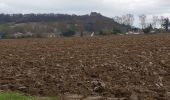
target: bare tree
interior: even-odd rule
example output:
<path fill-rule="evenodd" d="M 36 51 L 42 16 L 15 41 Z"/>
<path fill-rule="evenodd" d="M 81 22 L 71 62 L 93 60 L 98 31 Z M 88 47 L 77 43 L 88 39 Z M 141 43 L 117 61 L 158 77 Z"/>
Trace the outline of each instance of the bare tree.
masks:
<path fill-rule="evenodd" d="M 79 23 L 75 25 L 76 28 L 80 34 L 80 37 L 83 37 L 84 35 L 83 31 L 84 33 L 84 28 L 82 23 L 80 22 L 76 22 Z"/>
<path fill-rule="evenodd" d="M 159 19 L 159 23 L 161 28 L 163 28 L 164 20 L 165 19 L 162 15 Z"/>
<path fill-rule="evenodd" d="M 127 19 L 126 15 L 123 15 L 122 18 L 122 24 L 127 25 L 128 25 Z"/>
<path fill-rule="evenodd" d="M 164 23 L 162 25 L 166 32 L 170 31 L 169 30 L 170 23 L 169 18 L 164 18 Z"/>
<path fill-rule="evenodd" d="M 142 29 L 146 28 L 146 17 L 147 19 L 146 15 L 143 14 L 139 16 L 140 24 L 142 28 Z"/>
<path fill-rule="evenodd" d="M 122 17 L 118 16 L 115 16 L 114 19 L 116 22 L 122 24 L 132 26 L 134 22 L 134 15 L 132 14 L 128 14 L 124 15 Z"/>
<path fill-rule="evenodd" d="M 134 15 L 132 14 L 126 14 L 126 18 L 127 24 L 128 25 L 132 27 L 132 26 L 134 22 Z"/>
<path fill-rule="evenodd" d="M 158 16 L 153 16 L 152 21 L 152 27 L 155 28 L 156 28 L 159 21 L 159 20 Z"/>
<path fill-rule="evenodd" d="M 123 24 L 122 17 L 118 16 L 115 16 L 114 19 L 114 21 L 120 24 Z"/>

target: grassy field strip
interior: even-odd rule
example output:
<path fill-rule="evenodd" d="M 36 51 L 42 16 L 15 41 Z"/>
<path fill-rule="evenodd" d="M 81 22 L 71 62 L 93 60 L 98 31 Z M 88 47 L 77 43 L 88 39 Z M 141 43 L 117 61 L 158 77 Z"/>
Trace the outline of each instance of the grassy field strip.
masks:
<path fill-rule="evenodd" d="M 0 92 L 0 100 L 59 100 L 55 97 L 39 97 L 25 96 L 18 93 L 10 92 Z"/>

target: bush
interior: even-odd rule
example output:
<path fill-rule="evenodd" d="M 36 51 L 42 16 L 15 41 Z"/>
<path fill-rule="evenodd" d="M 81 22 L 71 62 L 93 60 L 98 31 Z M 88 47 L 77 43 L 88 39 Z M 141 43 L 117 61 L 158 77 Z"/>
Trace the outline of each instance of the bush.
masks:
<path fill-rule="evenodd" d="M 99 35 L 109 35 L 121 33 L 121 31 L 117 29 L 110 30 L 108 29 L 103 29 L 105 30 L 101 30 L 99 33 Z"/>
<path fill-rule="evenodd" d="M 62 34 L 61 35 L 66 37 L 70 37 L 75 35 L 76 34 L 75 30 L 71 29 L 67 29 L 66 31 L 62 32 Z"/>
<path fill-rule="evenodd" d="M 1 38 L 4 39 L 8 39 L 15 38 L 10 34 L 6 33 L 5 35 L 5 33 L 1 35 Z"/>
<path fill-rule="evenodd" d="M 118 29 L 113 29 L 113 33 L 111 34 L 117 34 L 122 32 Z"/>
<path fill-rule="evenodd" d="M 100 35 L 111 35 L 112 33 L 112 31 L 108 29 L 104 29 L 100 31 L 99 34 Z"/>
<path fill-rule="evenodd" d="M 153 31 L 153 28 L 151 24 L 150 26 L 149 26 L 144 29 L 143 30 L 144 33 L 147 34 L 151 32 L 152 29 Z"/>
<path fill-rule="evenodd" d="M 34 34 L 33 37 L 38 38 L 45 38 L 45 35 L 42 33 L 36 33 L 38 34 Z"/>

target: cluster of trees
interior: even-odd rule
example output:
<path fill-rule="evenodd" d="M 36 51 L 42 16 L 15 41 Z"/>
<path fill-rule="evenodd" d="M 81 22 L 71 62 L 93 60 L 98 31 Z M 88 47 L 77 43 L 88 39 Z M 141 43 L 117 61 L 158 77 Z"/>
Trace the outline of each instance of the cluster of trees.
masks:
<path fill-rule="evenodd" d="M 145 14 L 139 15 L 139 22 L 141 23 L 139 23 L 141 27 L 144 31 L 145 32 L 149 32 L 145 30 L 157 29 L 156 28 L 162 29 L 167 32 L 168 30 L 169 32 L 169 29 L 170 23 L 168 18 L 162 16 L 158 17 L 160 16 L 153 16 L 150 23 L 149 21 L 148 23 L 147 16 Z M 117 23 L 123 24 L 131 26 L 132 29 L 132 27 L 135 19 L 133 14 L 125 14 L 127 15 L 119 16 L 115 16 L 114 19 Z"/>
<path fill-rule="evenodd" d="M 160 16 L 153 16 L 152 18 L 152 22 L 151 23 L 147 23 L 147 16 L 143 14 L 144 15 L 140 15 L 139 17 L 140 21 L 140 24 L 145 33 L 149 33 L 151 31 L 149 30 L 156 29 L 160 29 L 160 30 L 165 32 L 169 32 L 170 22 L 169 23 L 169 18 L 167 18 L 162 16 L 158 17 Z"/>
<path fill-rule="evenodd" d="M 132 27 L 134 23 L 134 21 L 135 19 L 133 14 L 125 14 L 127 15 L 119 16 L 115 16 L 114 19 L 116 22 L 122 24 L 127 25 Z"/>
<path fill-rule="evenodd" d="M 62 30 L 60 35 L 66 37 L 74 36 L 76 33 L 77 30 L 78 32 L 78 28 L 74 25 L 70 25 L 70 26 L 63 30 Z"/>
<path fill-rule="evenodd" d="M 169 31 L 170 23 L 169 18 L 164 18 L 162 21 L 162 22 L 161 26 L 166 30 L 164 31 Z"/>
<path fill-rule="evenodd" d="M 144 15 L 141 15 L 139 16 L 140 24 L 142 28 L 143 29 L 151 25 L 152 25 L 153 28 L 157 28 L 157 27 L 161 26 L 161 28 L 164 28 L 164 25 L 162 24 L 164 24 L 166 19 L 169 19 L 162 16 L 161 17 L 157 16 L 153 16 L 152 18 L 152 22 L 148 23 L 150 22 L 147 22 L 147 16 L 143 14 Z"/>
<path fill-rule="evenodd" d="M 21 34 L 23 35 L 18 37 L 20 38 L 37 37 L 39 38 L 44 37 L 48 37 L 48 35 L 52 33 L 53 35 L 54 33 L 56 37 L 57 35 L 64 36 L 71 36 L 75 35 L 77 30 L 75 26 L 74 28 L 74 25 L 63 25 L 59 23 L 45 22 L 39 22 L 35 23 L 29 23 L 15 24 L 11 23 L 5 24 L 1 24 L 0 27 L 0 37 L 3 38 L 15 38 L 15 35 L 20 34 Z"/>
<path fill-rule="evenodd" d="M 11 22 L 20 23 L 35 22 L 46 22 L 53 21 L 64 20 L 68 20 L 72 18 L 73 16 L 78 17 L 75 15 L 59 14 L 56 14 L 50 13 L 52 14 L 0 14 L 0 23 L 7 23 Z"/>

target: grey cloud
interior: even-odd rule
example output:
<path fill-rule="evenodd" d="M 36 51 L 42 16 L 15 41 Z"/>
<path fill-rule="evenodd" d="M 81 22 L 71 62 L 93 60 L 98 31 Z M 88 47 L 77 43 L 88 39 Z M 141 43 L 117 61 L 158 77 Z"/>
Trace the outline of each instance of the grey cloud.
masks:
<path fill-rule="evenodd" d="M 92 11 L 95 11 L 100 12 L 105 15 L 108 16 L 122 15 L 126 13 L 132 13 L 136 15 L 144 14 L 153 15 L 170 15 L 169 13 L 170 11 L 170 1 L 168 0 L 0 0 L 0 13 L 53 13 L 51 12 L 57 13 L 82 14 L 86 14 Z"/>

